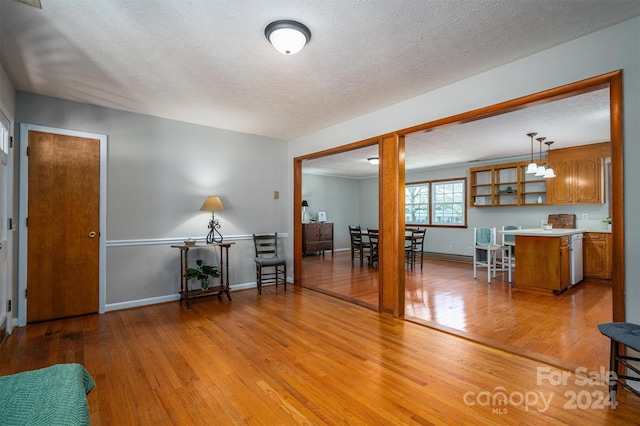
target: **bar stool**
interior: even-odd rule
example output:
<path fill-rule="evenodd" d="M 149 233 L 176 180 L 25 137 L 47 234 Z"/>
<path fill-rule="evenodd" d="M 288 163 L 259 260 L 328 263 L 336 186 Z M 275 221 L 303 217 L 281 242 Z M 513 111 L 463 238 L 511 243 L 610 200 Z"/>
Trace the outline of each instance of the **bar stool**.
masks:
<path fill-rule="evenodd" d="M 611 405 L 614 408 L 616 404 L 616 396 L 618 384 L 640 397 L 640 392 L 629 385 L 628 381 L 640 382 L 640 378 L 618 373 L 618 365 L 621 364 L 634 372 L 640 376 L 640 369 L 630 364 L 629 361 L 640 362 L 640 358 L 620 354 L 620 344 L 636 351 L 640 353 L 640 325 L 623 322 L 614 322 L 610 323 L 599 324 L 598 328 L 601 333 L 611 339 L 610 366 L 610 372 L 616 374 L 609 380 L 609 394 Z M 622 353 L 626 353 L 625 349 Z"/>

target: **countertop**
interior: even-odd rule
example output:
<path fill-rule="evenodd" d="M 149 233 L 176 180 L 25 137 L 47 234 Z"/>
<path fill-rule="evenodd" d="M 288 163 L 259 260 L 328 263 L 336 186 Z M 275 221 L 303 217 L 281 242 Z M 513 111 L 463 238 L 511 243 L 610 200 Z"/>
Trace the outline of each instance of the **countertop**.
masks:
<path fill-rule="evenodd" d="M 540 228 L 530 228 L 528 229 L 517 229 L 513 230 L 497 231 L 499 233 L 509 235 L 536 236 L 541 236 L 554 237 L 570 235 L 580 233 L 589 232 L 585 229 L 581 228 L 562 228 L 547 230 Z M 607 232 L 606 230 L 603 232 Z"/>

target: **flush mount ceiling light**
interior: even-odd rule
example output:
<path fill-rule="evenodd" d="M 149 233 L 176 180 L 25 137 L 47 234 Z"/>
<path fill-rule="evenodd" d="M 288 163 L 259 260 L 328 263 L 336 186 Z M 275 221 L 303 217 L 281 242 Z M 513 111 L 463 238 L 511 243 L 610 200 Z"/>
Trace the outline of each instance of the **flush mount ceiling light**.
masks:
<path fill-rule="evenodd" d="M 299 52 L 311 39 L 311 33 L 308 27 L 298 22 L 290 20 L 281 20 L 270 23 L 265 29 L 265 35 L 276 50 L 286 55 L 292 55 Z"/>
<path fill-rule="evenodd" d="M 370 164 L 374 165 L 378 165 L 379 163 L 379 158 L 377 157 L 371 157 L 367 159 L 370 163 Z"/>

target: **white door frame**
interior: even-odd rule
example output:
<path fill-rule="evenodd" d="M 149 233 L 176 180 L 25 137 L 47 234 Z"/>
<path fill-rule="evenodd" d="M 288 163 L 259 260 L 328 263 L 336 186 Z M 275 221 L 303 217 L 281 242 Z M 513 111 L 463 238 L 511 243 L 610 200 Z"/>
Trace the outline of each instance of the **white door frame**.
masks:
<path fill-rule="evenodd" d="M 0 285 L 1 299 L 6 305 L 7 301 L 12 301 L 12 311 L 8 311 L 8 305 L 3 306 L 0 310 L 6 317 L 6 333 L 10 334 L 13 326 L 15 306 L 13 302 L 13 290 L 14 286 L 13 275 L 13 231 L 9 226 L 9 218 L 13 218 L 13 184 L 14 180 L 13 173 L 13 148 L 9 145 L 6 159 L 7 163 L 5 168 L 2 170 L 4 187 L 0 189 L 0 196 L 3 197 L 2 204 L 4 211 L 1 216 L 5 219 L 5 223 L 0 223 L 3 230 L 0 234 L 0 238 L 5 235 L 4 245 L 1 249 L 5 267 L 0 271 L 4 275 L 2 278 L 3 285 Z M 7 126 L 9 141 L 13 135 L 14 119 L 7 114 L 4 106 L 0 101 L 0 114 L 8 121 Z"/>
<path fill-rule="evenodd" d="M 28 229 L 26 225 L 28 206 L 28 160 L 27 151 L 29 131 L 34 131 L 86 138 L 98 139 L 100 143 L 100 175 L 99 242 L 99 313 L 104 313 L 106 304 L 106 223 L 107 139 L 107 135 L 84 132 L 25 123 L 20 124 L 20 197 L 19 201 L 20 207 L 19 224 L 18 229 L 20 230 L 19 243 L 18 293 L 16 297 L 18 305 L 18 326 L 26 326 L 27 300 L 25 296 L 27 277 L 27 243 Z"/>

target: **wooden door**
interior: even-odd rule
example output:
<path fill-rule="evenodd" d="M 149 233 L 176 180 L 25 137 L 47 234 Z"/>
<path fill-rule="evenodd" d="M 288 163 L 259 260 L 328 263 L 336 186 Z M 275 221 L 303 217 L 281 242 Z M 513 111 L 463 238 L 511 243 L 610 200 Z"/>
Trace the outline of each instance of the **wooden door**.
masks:
<path fill-rule="evenodd" d="M 99 236 L 100 140 L 30 131 L 28 153 L 27 290 L 27 322 L 34 322 L 98 312 L 99 306 Z"/>

